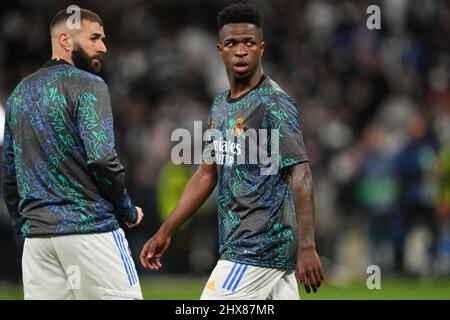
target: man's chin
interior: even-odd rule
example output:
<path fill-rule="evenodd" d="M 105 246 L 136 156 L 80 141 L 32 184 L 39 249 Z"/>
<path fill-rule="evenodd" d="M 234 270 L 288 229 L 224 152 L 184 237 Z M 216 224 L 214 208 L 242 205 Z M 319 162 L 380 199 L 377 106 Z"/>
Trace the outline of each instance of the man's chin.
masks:
<path fill-rule="evenodd" d="M 98 75 L 99 74 L 101 73 L 101 68 L 102 66 L 100 62 L 96 62 L 94 63 L 95 62 L 91 63 L 90 67 L 91 71 L 92 72 Z"/>
<path fill-rule="evenodd" d="M 254 72 L 250 71 L 248 71 L 244 73 L 234 72 L 233 71 L 233 75 L 236 80 L 243 80 L 251 78 L 251 76 L 252 76 Z"/>
<path fill-rule="evenodd" d="M 101 63 L 97 62 L 98 63 L 92 63 L 88 66 L 77 66 L 78 68 L 91 73 L 98 75 L 101 73 Z"/>

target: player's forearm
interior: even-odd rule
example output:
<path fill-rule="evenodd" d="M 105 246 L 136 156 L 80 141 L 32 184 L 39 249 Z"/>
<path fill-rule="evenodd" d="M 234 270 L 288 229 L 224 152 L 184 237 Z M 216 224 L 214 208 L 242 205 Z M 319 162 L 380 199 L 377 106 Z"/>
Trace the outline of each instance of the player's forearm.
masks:
<path fill-rule="evenodd" d="M 201 206 L 207 199 L 213 191 L 217 182 L 217 178 L 216 174 L 211 172 L 212 171 L 206 172 L 200 168 L 199 168 L 189 181 L 177 205 L 170 216 L 163 224 L 160 229 L 160 232 L 170 235 L 188 220 Z"/>
<path fill-rule="evenodd" d="M 294 196 L 297 218 L 298 223 L 299 245 L 299 250 L 311 249 L 315 249 L 315 212 L 314 201 L 313 184 L 311 172 L 307 163 L 296 165 L 292 170 L 292 187 Z"/>
<path fill-rule="evenodd" d="M 114 152 L 108 157 L 103 157 L 89 163 L 91 169 L 96 180 L 98 186 L 105 198 L 113 204 L 115 213 L 120 220 L 125 222 L 132 223 L 136 221 L 137 217 L 137 212 L 127 192 L 125 185 L 125 170 L 123 166 L 120 162 L 116 153 Z"/>

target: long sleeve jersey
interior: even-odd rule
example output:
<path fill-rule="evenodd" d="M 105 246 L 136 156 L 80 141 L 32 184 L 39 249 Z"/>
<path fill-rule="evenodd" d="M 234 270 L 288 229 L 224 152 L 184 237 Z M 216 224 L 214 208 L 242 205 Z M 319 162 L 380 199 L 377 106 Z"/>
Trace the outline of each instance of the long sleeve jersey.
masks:
<path fill-rule="evenodd" d="M 134 222 L 137 218 L 137 212 L 127 192 L 124 182 L 124 168 L 119 161 L 115 150 L 112 113 L 108 88 L 105 82 L 99 77 L 79 69 L 60 59 L 50 61 L 37 71 L 20 82 L 7 101 L 6 112 L 3 155 L 4 199 L 13 220 L 18 237 L 29 237 L 104 232 L 118 228 L 120 220 L 126 222 Z"/>

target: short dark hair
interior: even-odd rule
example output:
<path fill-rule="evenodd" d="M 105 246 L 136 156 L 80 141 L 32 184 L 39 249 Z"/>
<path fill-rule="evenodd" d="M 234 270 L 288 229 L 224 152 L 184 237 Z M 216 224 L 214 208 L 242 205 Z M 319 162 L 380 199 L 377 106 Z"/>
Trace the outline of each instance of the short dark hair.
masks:
<path fill-rule="evenodd" d="M 262 16 L 260 14 L 251 4 L 247 3 L 235 3 L 229 5 L 222 10 L 218 15 L 217 20 L 218 30 L 220 31 L 224 25 L 232 23 L 248 23 L 256 25 L 258 28 L 262 28 L 263 22 Z"/>
<path fill-rule="evenodd" d="M 88 20 L 94 22 L 96 22 L 103 26 L 103 22 L 101 18 L 95 13 L 89 10 L 80 8 L 80 17 L 81 21 L 84 20 Z M 50 32 L 54 27 L 54 26 L 58 24 L 63 21 L 65 21 L 70 17 L 71 17 L 73 13 L 72 12 L 68 13 L 66 9 L 62 9 L 64 10 L 59 11 L 53 18 L 50 24 Z"/>

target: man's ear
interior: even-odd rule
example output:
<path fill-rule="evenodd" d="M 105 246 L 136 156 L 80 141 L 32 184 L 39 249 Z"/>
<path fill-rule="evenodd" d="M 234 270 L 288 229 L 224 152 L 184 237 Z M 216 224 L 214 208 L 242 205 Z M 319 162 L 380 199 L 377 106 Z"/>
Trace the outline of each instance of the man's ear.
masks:
<path fill-rule="evenodd" d="M 65 50 L 69 52 L 72 51 L 73 47 L 73 40 L 71 36 L 69 34 L 65 33 L 61 33 L 58 38 L 59 42 L 59 43 Z"/>
<path fill-rule="evenodd" d="M 222 49 L 222 45 L 220 44 L 218 44 L 216 45 L 219 52 L 220 57 L 223 61 Z"/>
<path fill-rule="evenodd" d="M 261 42 L 260 48 L 261 50 L 261 56 L 262 58 L 264 53 L 265 47 L 265 42 Z"/>

